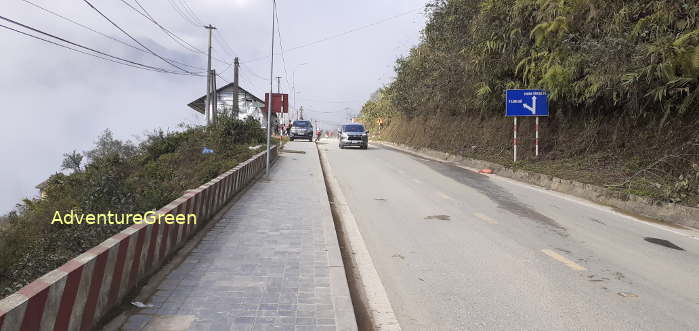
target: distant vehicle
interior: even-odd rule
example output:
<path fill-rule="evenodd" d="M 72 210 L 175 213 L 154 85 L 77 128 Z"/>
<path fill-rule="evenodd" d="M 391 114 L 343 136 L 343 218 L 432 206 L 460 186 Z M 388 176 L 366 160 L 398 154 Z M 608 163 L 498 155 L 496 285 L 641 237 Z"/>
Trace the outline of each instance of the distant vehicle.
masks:
<path fill-rule="evenodd" d="M 350 124 L 346 124 L 341 126 L 338 131 L 339 147 L 340 149 L 344 149 L 347 146 L 357 146 L 363 149 L 368 149 L 368 137 L 369 131 L 366 131 L 365 127 L 361 124 L 355 123 Z"/>
<path fill-rule="evenodd" d="M 291 141 L 294 141 L 294 139 L 307 139 L 312 142 L 314 134 L 313 126 L 311 121 L 303 120 L 297 120 L 292 123 L 292 125 L 289 136 Z"/>

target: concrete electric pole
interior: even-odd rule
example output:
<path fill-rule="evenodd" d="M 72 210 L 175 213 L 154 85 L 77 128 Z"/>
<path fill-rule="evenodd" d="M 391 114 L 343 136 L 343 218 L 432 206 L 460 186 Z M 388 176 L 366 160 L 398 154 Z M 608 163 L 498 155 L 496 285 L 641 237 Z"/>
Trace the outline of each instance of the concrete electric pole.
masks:
<path fill-rule="evenodd" d="M 211 63 L 212 41 L 212 33 L 215 27 L 211 25 L 203 27 L 209 30 L 208 47 L 208 55 L 206 79 L 207 79 L 207 91 L 205 101 L 205 113 L 207 124 L 209 126 L 212 122 L 212 113 L 213 111 L 211 94 L 212 90 L 211 69 Z"/>
<path fill-rule="evenodd" d="M 217 90 L 216 77 L 216 73 L 215 69 L 212 69 L 211 72 L 211 124 L 215 124 L 217 119 L 217 108 L 218 102 L 217 104 L 218 99 Z"/>
<path fill-rule="evenodd" d="M 239 61 L 238 57 L 235 57 L 234 62 L 234 79 L 233 102 L 233 106 L 232 113 L 233 111 L 232 117 L 236 119 L 239 118 L 239 111 L 240 113 L 239 104 Z"/>

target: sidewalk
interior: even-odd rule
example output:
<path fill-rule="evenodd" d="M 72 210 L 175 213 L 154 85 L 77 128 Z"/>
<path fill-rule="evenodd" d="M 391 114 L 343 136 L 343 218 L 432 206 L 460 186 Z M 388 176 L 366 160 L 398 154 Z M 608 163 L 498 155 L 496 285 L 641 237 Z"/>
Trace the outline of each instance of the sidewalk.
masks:
<path fill-rule="evenodd" d="M 306 142 L 291 142 L 285 148 L 291 152 L 282 153 L 272 169 L 271 180 L 259 179 L 206 235 L 186 259 L 169 274 L 146 303 L 154 306 L 134 310 L 122 326 L 121 330 L 356 330 L 357 327 L 315 144 Z"/>

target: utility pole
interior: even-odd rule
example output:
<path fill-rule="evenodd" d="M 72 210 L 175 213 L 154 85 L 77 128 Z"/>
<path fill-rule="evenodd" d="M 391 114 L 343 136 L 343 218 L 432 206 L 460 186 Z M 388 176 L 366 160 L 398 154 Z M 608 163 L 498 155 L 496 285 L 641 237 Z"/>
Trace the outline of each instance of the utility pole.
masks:
<path fill-rule="evenodd" d="M 234 79 L 233 102 L 233 116 L 231 116 L 235 119 L 239 118 L 239 110 L 240 112 L 239 105 L 239 61 L 238 57 L 235 57 L 234 62 Z"/>
<path fill-rule="evenodd" d="M 207 71 L 206 75 L 207 79 L 207 90 L 205 102 L 205 114 L 207 122 L 207 126 L 211 124 L 212 120 L 212 113 L 213 107 L 211 107 L 212 103 L 211 96 L 212 87 L 211 72 L 211 63 L 212 41 L 212 33 L 215 27 L 210 24 L 208 26 L 204 26 L 205 29 L 209 30 L 208 49 L 208 54 Z"/>
<path fill-rule="evenodd" d="M 276 0 L 273 0 L 272 30 L 272 34 L 270 70 L 270 85 L 268 105 L 267 124 L 267 146 L 265 175 L 269 179 L 270 171 L 270 164 L 271 142 L 271 122 L 272 104 L 273 82 L 274 58 L 274 52 L 275 30 L 276 8 Z"/>
<path fill-rule="evenodd" d="M 302 120 L 303 120 L 303 106 L 301 106 L 299 110 L 299 118 L 297 119 Z"/>
<path fill-rule="evenodd" d="M 217 113 L 218 99 L 217 90 L 216 77 L 216 73 L 215 69 L 212 69 L 211 72 L 211 116 L 211 124 L 215 124 L 217 120 Z"/>

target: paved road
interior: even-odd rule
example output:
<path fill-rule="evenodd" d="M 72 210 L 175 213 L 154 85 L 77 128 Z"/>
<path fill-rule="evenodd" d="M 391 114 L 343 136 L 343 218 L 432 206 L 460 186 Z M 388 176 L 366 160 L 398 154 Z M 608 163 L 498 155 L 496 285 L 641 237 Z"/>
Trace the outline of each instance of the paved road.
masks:
<path fill-rule="evenodd" d="M 532 187 L 494 176 L 479 175 L 455 166 L 428 160 L 372 145 L 369 150 L 338 150 L 335 140 L 323 140 L 320 149 L 325 150 L 337 180 L 356 219 L 403 330 L 466 330 L 471 329 L 520 330 L 696 330 L 699 322 L 699 232 L 666 227 L 633 219 L 592 203 Z M 685 250 L 677 250 L 646 241 L 646 237 L 666 240 Z"/>

